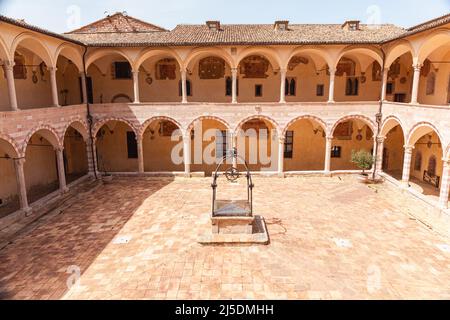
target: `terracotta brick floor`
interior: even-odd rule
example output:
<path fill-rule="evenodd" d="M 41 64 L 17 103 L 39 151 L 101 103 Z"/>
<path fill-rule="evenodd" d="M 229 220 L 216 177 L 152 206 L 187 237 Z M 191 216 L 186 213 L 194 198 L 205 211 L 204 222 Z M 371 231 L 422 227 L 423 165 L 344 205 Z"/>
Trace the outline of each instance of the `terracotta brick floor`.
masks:
<path fill-rule="evenodd" d="M 59 215 L 46 216 L 16 237 L 10 245 L 0 251 L 0 299 L 224 299 L 331 299 L 450 298 L 450 240 L 428 229 L 408 214 L 425 209 L 421 202 L 387 184 L 370 187 L 359 183 L 352 177 L 305 177 L 281 179 L 255 177 L 255 213 L 266 218 L 271 241 L 269 246 L 202 246 L 196 242 L 199 235 L 210 230 L 209 213 L 211 198 L 210 179 L 117 178 L 111 183 L 93 191 L 82 201 L 77 200 Z M 245 190 L 243 185 L 221 185 L 218 192 L 222 197 L 237 196 Z M 77 269 L 81 276 L 75 286 L 68 288 L 77 278 Z"/>

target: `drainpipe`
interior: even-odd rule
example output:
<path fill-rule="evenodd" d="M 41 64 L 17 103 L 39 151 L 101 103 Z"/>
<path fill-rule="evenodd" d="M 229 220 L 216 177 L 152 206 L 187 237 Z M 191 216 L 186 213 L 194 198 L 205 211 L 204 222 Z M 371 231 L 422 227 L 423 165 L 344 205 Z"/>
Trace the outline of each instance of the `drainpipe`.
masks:
<path fill-rule="evenodd" d="M 93 143 L 94 145 L 94 139 L 92 133 L 92 124 L 93 120 L 92 116 L 90 112 L 90 107 L 89 100 L 86 93 L 86 100 L 87 116 L 87 120 L 89 127 L 89 137 L 91 140 L 91 152 L 93 164 L 94 172 L 94 176 L 96 180 L 98 179 L 97 172 L 96 162 L 97 163 L 95 156 L 94 149 Z M 86 78 L 87 78 L 87 73 L 85 59 L 88 49 L 86 45 L 84 50 L 83 57 L 83 71 Z M 87 81 L 85 81 L 84 85 L 86 85 L 84 89 L 87 94 L 87 88 Z"/>
<path fill-rule="evenodd" d="M 376 114 L 377 130 L 375 138 L 376 143 L 375 144 L 375 156 L 373 168 L 372 178 L 374 181 L 376 177 L 377 167 L 377 161 L 379 151 L 378 148 L 378 141 L 377 139 L 381 131 L 382 119 L 382 115 L 383 99 L 382 101 L 384 87 L 382 83 L 381 87 L 381 91 L 379 107 L 378 113 Z M 383 75 L 385 71 L 385 64 L 386 54 L 381 45 L 380 47 L 382 54 L 382 58 L 381 75 Z"/>

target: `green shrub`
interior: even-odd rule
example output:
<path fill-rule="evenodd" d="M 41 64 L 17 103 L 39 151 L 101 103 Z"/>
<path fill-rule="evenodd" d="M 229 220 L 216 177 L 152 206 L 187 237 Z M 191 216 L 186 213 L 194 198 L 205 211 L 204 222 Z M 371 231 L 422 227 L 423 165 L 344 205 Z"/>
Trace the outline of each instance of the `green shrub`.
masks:
<path fill-rule="evenodd" d="M 352 150 L 351 158 L 351 162 L 355 164 L 358 168 L 362 169 L 363 173 L 364 174 L 366 170 L 370 170 L 372 167 L 374 163 L 374 159 L 373 155 L 365 150 L 362 150 L 358 151 Z"/>

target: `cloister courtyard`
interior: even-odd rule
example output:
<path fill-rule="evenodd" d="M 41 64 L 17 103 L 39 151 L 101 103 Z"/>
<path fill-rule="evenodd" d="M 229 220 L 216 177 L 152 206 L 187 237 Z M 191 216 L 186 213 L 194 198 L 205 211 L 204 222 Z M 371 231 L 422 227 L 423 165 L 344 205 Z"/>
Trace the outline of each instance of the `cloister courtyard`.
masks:
<path fill-rule="evenodd" d="M 440 231 L 432 229 L 416 218 L 429 209 L 426 203 L 388 183 L 369 185 L 359 183 L 355 176 L 343 175 L 330 177 L 254 177 L 254 214 L 264 216 L 270 238 L 270 245 L 247 245 L 207 246 L 197 243 L 202 234 L 210 232 L 211 178 L 194 178 L 116 177 L 109 183 L 96 185 L 68 198 L 60 208 L 45 215 L 16 234 L 0 251 L 0 299 L 7 299 L 434 299 L 450 299 L 450 239 Z M 218 195 L 237 197 L 242 196 L 243 182 L 232 184 L 225 182 L 219 185 Z"/>

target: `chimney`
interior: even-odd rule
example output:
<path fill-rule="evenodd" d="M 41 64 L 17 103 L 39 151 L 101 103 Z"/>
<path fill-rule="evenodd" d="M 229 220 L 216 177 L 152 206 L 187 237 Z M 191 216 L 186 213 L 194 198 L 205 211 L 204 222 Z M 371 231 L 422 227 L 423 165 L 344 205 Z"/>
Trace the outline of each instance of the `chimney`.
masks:
<path fill-rule="evenodd" d="M 275 21 L 274 25 L 274 29 L 277 31 L 288 31 L 289 21 Z"/>
<path fill-rule="evenodd" d="M 220 21 L 206 21 L 206 25 L 207 25 L 210 31 L 219 31 L 220 29 Z"/>
<path fill-rule="evenodd" d="M 355 31 L 360 30 L 360 21 L 358 20 L 348 20 L 350 21 L 346 21 L 342 26 L 342 29 L 348 31 Z"/>

